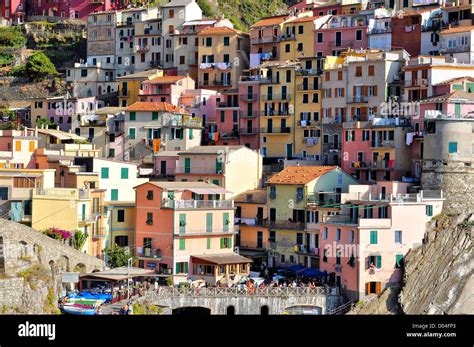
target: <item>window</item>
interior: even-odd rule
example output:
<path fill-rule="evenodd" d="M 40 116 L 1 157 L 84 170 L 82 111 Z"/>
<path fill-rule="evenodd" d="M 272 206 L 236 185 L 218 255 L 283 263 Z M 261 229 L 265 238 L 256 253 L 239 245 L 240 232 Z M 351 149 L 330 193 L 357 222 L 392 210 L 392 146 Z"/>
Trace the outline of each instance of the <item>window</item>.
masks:
<path fill-rule="evenodd" d="M 402 230 L 395 230 L 395 243 L 400 244 L 402 244 Z"/>
<path fill-rule="evenodd" d="M 355 241 L 355 234 L 354 230 L 350 230 L 349 233 L 349 241 L 350 243 L 354 243 Z"/>
<path fill-rule="evenodd" d="M 186 225 L 186 214 L 182 213 L 180 214 L 179 215 L 179 232 L 181 233 L 185 233 Z"/>
<path fill-rule="evenodd" d="M 376 230 L 371 230 L 370 233 L 370 244 L 377 244 L 378 242 L 378 234 Z"/>
<path fill-rule="evenodd" d="M 277 198 L 276 197 L 276 188 L 275 186 L 271 186 L 270 188 L 270 192 L 269 194 L 271 199 Z"/>
<path fill-rule="evenodd" d="M 109 168 L 105 167 L 101 168 L 101 178 L 104 179 L 108 179 L 109 177 Z"/>
<path fill-rule="evenodd" d="M 288 53 L 291 51 L 291 47 L 290 44 L 286 44 L 285 47 L 285 52 Z"/>
<path fill-rule="evenodd" d="M 355 38 L 357 41 L 361 41 L 362 39 L 362 30 L 356 30 L 356 33 Z"/>
<path fill-rule="evenodd" d="M 158 120 L 158 112 L 152 112 L 152 121 Z"/>
<path fill-rule="evenodd" d="M 135 121 L 136 119 L 136 112 L 132 112 L 134 111 L 130 112 L 129 119 L 131 121 Z"/>
<path fill-rule="evenodd" d="M 280 262 L 283 263 L 285 263 L 285 256 L 283 253 L 280 258 Z"/>
<path fill-rule="evenodd" d="M 356 69 L 355 76 L 357 77 L 361 77 L 362 75 L 362 68 L 361 66 L 357 66 Z"/>
<path fill-rule="evenodd" d="M 448 153 L 450 154 L 457 153 L 457 142 L 448 142 Z"/>
<path fill-rule="evenodd" d="M 273 230 L 269 232 L 269 237 L 268 241 L 271 242 L 275 242 L 276 240 L 276 234 L 274 230 Z"/>
<path fill-rule="evenodd" d="M 146 195 L 147 200 L 153 200 L 153 190 L 148 190 L 147 193 L 147 197 Z"/>
<path fill-rule="evenodd" d="M 221 238 L 221 249 L 228 248 L 232 248 L 232 238 L 227 238 L 227 237 L 225 238 Z"/>
<path fill-rule="evenodd" d="M 212 38 L 209 37 L 205 39 L 205 46 L 210 47 L 212 47 Z"/>
<path fill-rule="evenodd" d="M 341 229 L 337 228 L 336 231 L 336 241 L 341 241 Z"/>
<path fill-rule="evenodd" d="M 147 216 L 146 223 L 148 225 L 153 225 L 153 213 L 151 212 L 147 212 Z"/>
<path fill-rule="evenodd" d="M 207 238 L 207 249 L 210 249 L 211 247 L 211 238 Z"/>
<path fill-rule="evenodd" d="M 112 189 L 111 192 L 111 200 L 114 201 L 118 201 L 118 189 Z"/>
<path fill-rule="evenodd" d="M 87 77 L 87 69 L 82 69 L 81 72 L 81 77 Z"/>
<path fill-rule="evenodd" d="M 328 229 L 329 228 L 325 227 L 324 226 L 323 235 L 324 240 L 327 240 L 328 238 Z"/>
<path fill-rule="evenodd" d="M 381 268 L 382 262 L 382 256 L 378 255 L 373 255 L 368 257 L 367 256 L 367 261 L 366 265 L 367 269 L 369 269 L 373 266 L 372 265 L 379 269 Z"/>
<path fill-rule="evenodd" d="M 179 239 L 179 250 L 185 250 L 185 240 L 186 239 L 183 238 Z"/>
<path fill-rule="evenodd" d="M 373 76 L 375 75 L 374 70 L 374 65 L 370 65 L 369 67 L 368 65 L 368 74 L 369 76 Z"/>
<path fill-rule="evenodd" d="M 211 213 L 207 213 L 206 216 L 206 232 L 212 232 L 213 222 L 213 214 Z"/>
<path fill-rule="evenodd" d="M 404 263 L 404 255 L 402 254 L 396 254 L 395 261 L 395 268 L 402 268 Z"/>
<path fill-rule="evenodd" d="M 301 25 L 299 26 L 298 27 L 298 34 L 303 34 L 304 32 L 304 27 L 305 26 Z"/>
<path fill-rule="evenodd" d="M 127 168 L 121 168 L 121 179 L 128 179 L 129 177 L 129 169 Z"/>
<path fill-rule="evenodd" d="M 171 18 L 169 19 L 174 18 L 174 11 L 175 10 L 171 9 L 169 11 L 169 18 Z"/>
<path fill-rule="evenodd" d="M 433 206 L 431 205 L 426 205 L 426 215 L 431 217 L 432 215 L 433 217 Z"/>
<path fill-rule="evenodd" d="M 122 223 L 120 222 L 125 222 L 125 210 L 121 209 L 117 210 L 117 222 Z"/>
<path fill-rule="evenodd" d="M 136 129 L 134 128 L 129 128 L 129 138 L 131 139 L 135 139 L 136 135 Z"/>
<path fill-rule="evenodd" d="M 224 36 L 224 46 L 229 46 L 230 44 L 230 38 L 226 36 L 225 38 Z"/>
<path fill-rule="evenodd" d="M 176 264 L 176 274 L 188 273 L 188 262 L 179 262 L 177 263 Z"/>
<path fill-rule="evenodd" d="M 323 43 L 324 39 L 324 34 L 322 33 L 317 33 L 317 43 Z"/>

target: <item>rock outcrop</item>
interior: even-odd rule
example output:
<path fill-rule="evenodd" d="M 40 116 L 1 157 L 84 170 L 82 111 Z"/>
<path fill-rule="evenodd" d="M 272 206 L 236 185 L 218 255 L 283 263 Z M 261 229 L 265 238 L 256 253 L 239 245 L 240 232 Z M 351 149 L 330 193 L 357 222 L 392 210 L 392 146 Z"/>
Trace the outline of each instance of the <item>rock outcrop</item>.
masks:
<path fill-rule="evenodd" d="M 474 312 L 474 283 L 473 279 L 474 267 L 474 251 L 473 247 L 474 225 L 474 214 L 464 214 L 452 215 L 440 214 L 428 223 L 423 245 L 411 251 L 406 257 L 403 287 L 399 298 L 402 311 L 407 314 L 449 314 Z"/>

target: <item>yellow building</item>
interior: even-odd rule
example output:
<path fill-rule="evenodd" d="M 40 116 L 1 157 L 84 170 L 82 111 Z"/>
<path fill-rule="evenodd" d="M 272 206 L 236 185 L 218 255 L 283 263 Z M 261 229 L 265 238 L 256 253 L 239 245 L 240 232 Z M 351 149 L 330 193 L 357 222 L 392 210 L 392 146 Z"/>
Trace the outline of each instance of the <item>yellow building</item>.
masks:
<path fill-rule="evenodd" d="M 126 107 L 131 105 L 139 100 L 139 90 L 142 89 L 142 82 L 154 79 L 154 78 L 164 76 L 163 70 L 153 69 L 145 71 L 132 74 L 119 77 L 116 79 L 119 83 L 119 106 Z"/>
<path fill-rule="evenodd" d="M 294 145 L 296 141 L 294 129 L 296 124 L 294 103 L 295 93 L 295 79 L 296 73 L 299 63 L 293 62 L 270 62 L 260 65 L 260 74 L 260 145 L 263 157 L 276 158 L 282 158 L 280 157 L 292 158 L 294 154 Z"/>
<path fill-rule="evenodd" d="M 106 203 L 106 208 L 109 218 L 107 218 L 108 224 L 108 231 L 106 247 L 109 248 L 116 244 L 121 247 L 130 247 L 130 250 L 134 251 L 135 229 L 135 202 L 117 201 L 110 201 Z"/>
<path fill-rule="evenodd" d="M 327 18 L 327 16 L 319 17 L 312 17 L 312 11 L 301 13 L 298 18 L 290 19 L 283 23 L 281 31 L 279 53 L 280 51 L 280 61 L 295 61 L 303 57 L 310 57 L 314 56 L 314 31 L 319 23 L 323 23 L 322 18 Z"/>
<path fill-rule="evenodd" d="M 314 160 L 321 160 L 322 156 L 322 139 L 321 86 L 322 58 L 310 57 L 312 58 L 300 58 L 301 65 L 295 76 L 296 89 L 295 96 L 295 119 L 296 117 L 294 155 L 301 158 L 310 158 Z"/>
<path fill-rule="evenodd" d="M 249 66 L 249 60 L 248 56 L 249 48 L 249 34 L 227 27 L 209 27 L 198 33 L 199 46 L 198 53 L 199 64 L 198 75 L 198 88 L 211 89 L 221 91 L 228 89 L 238 88 L 238 82 L 243 73 Z"/>
<path fill-rule="evenodd" d="M 101 257 L 105 246 L 105 229 L 103 225 L 104 210 L 103 205 L 104 191 L 99 189 L 56 188 L 50 188 L 48 189 L 39 189 L 33 191 L 32 202 L 32 228 L 36 229 L 40 231 L 54 227 L 69 231 L 73 233 L 78 230 L 89 235 L 84 246 L 80 251 L 86 252 L 89 255 Z"/>
<path fill-rule="evenodd" d="M 267 181 L 268 220 L 269 234 L 274 233 L 273 241 L 270 245 L 269 256 L 269 266 L 283 266 L 302 265 L 306 267 L 319 268 L 319 222 L 322 220 L 314 208 L 315 198 L 324 202 L 332 196 L 337 196 L 348 191 L 348 186 L 352 184 L 359 184 L 356 180 L 336 166 L 289 166 Z"/>

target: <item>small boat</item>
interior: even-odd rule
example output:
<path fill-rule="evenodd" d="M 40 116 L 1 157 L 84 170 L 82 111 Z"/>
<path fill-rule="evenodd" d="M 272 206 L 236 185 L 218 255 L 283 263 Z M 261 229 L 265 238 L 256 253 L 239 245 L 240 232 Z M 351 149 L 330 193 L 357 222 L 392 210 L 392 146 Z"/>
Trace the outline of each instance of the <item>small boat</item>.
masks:
<path fill-rule="evenodd" d="M 94 306 L 77 304 L 73 304 L 65 303 L 62 308 L 63 312 L 67 314 L 80 315 L 95 315 L 96 313 L 96 307 Z"/>

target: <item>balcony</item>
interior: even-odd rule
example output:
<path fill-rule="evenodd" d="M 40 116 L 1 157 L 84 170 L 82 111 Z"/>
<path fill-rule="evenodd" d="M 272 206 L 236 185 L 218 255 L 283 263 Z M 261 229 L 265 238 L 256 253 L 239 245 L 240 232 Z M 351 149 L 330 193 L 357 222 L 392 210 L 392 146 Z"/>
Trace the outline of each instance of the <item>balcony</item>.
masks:
<path fill-rule="evenodd" d="M 319 248 L 315 247 L 311 247 L 310 245 L 294 245 L 296 246 L 296 250 L 295 253 L 297 254 L 304 255 L 315 256 L 319 257 L 320 253 L 320 252 Z"/>
<path fill-rule="evenodd" d="M 213 86 L 217 87 L 222 86 L 226 86 L 230 87 L 232 84 L 232 82 L 227 80 L 226 81 L 220 80 L 215 80 L 211 81 L 207 80 L 203 80 L 200 85 L 203 86 Z"/>
<path fill-rule="evenodd" d="M 92 214 L 87 213 L 85 214 L 78 214 L 77 218 L 78 220 L 78 224 L 81 225 L 85 225 L 93 223 L 95 223 L 96 219 Z"/>
<path fill-rule="evenodd" d="M 304 230 L 305 228 L 305 223 L 303 222 L 299 222 L 283 221 L 279 220 L 275 221 L 268 220 L 264 220 L 262 224 L 264 225 L 262 226 L 272 229 L 283 229 L 300 230 Z"/>
<path fill-rule="evenodd" d="M 354 44 L 354 42 L 350 40 L 342 40 L 340 41 L 330 41 L 329 43 L 329 47 L 334 48 L 338 47 L 345 48 L 352 48 Z"/>
<path fill-rule="evenodd" d="M 371 143 L 371 148 L 394 148 L 395 146 L 395 141 L 393 140 L 379 140 L 381 141 L 376 141 Z"/>
<path fill-rule="evenodd" d="M 324 206 L 325 207 L 338 207 L 340 206 L 341 198 L 341 194 L 330 192 L 326 193 L 323 193 L 311 194 L 307 196 L 306 203 L 308 207 Z"/>
<path fill-rule="evenodd" d="M 313 76 L 320 75 L 323 73 L 323 69 L 321 68 L 318 68 L 314 69 L 303 69 L 297 72 L 298 75 L 307 76 Z"/>
<path fill-rule="evenodd" d="M 194 165 L 190 167 L 186 167 L 181 163 L 176 167 L 175 172 L 178 174 L 200 174 L 209 175 L 222 174 L 224 173 L 223 168 L 221 168 L 215 165 Z"/>
<path fill-rule="evenodd" d="M 258 99 L 258 95 L 256 94 L 240 94 L 239 97 L 240 100 L 243 101 L 249 102 L 256 101 Z"/>
<path fill-rule="evenodd" d="M 94 209 L 93 208 L 92 214 L 95 218 L 100 217 L 106 217 L 107 215 L 107 208 L 106 210 L 105 206 L 99 206 L 98 208 Z"/>
<path fill-rule="evenodd" d="M 271 101 L 275 101 L 279 100 L 284 101 L 290 101 L 291 99 L 291 94 L 266 94 L 262 95 L 263 100 Z"/>
<path fill-rule="evenodd" d="M 428 87 L 428 79 L 421 78 L 419 79 L 406 79 L 405 82 L 405 87 Z"/>
<path fill-rule="evenodd" d="M 161 259 L 161 249 L 145 248 L 138 248 L 136 254 L 137 257 L 142 258 L 157 259 Z"/>
<path fill-rule="evenodd" d="M 151 95 L 168 95 L 172 94 L 172 89 L 170 88 L 156 88 L 150 87 L 145 90 L 141 89 L 138 90 L 138 95 L 142 96 Z"/>
<path fill-rule="evenodd" d="M 458 46 L 450 47 L 444 47 L 440 48 L 440 52 L 443 53 L 457 53 L 470 52 L 470 46 L 468 45 L 456 45 Z"/>
<path fill-rule="evenodd" d="M 179 227 L 175 229 L 174 234 L 180 236 L 198 236 L 215 235 L 228 236 L 236 234 L 238 232 L 236 228 L 235 229 L 233 225 L 229 224 L 226 228 L 219 229 L 213 228 L 209 231 L 205 229 L 207 228 L 195 229 L 189 229 L 185 227 L 183 228 L 185 229 Z"/>
<path fill-rule="evenodd" d="M 248 111 L 240 111 L 240 117 L 243 118 L 254 118 L 258 116 L 258 112 L 256 111 L 250 111 L 246 110 Z"/>
<path fill-rule="evenodd" d="M 373 28 L 369 30 L 369 34 L 373 35 L 374 34 L 380 34 L 391 33 L 391 27 L 383 27 L 381 28 Z"/>
<path fill-rule="evenodd" d="M 242 135 L 254 135 L 258 134 L 258 128 L 240 128 L 239 130 L 239 134 Z"/>
<path fill-rule="evenodd" d="M 163 199 L 162 206 L 164 208 L 168 208 L 177 210 L 198 209 L 234 209 L 234 200 L 177 200 Z"/>
<path fill-rule="evenodd" d="M 218 102 L 216 106 L 216 108 L 220 108 L 218 109 L 225 108 L 237 108 L 241 107 L 237 104 L 232 103 L 234 102 Z"/>
<path fill-rule="evenodd" d="M 323 220 L 322 223 L 329 224 L 352 225 L 358 225 L 358 216 L 354 217 L 349 215 L 341 214 L 339 215 L 323 216 Z"/>
<path fill-rule="evenodd" d="M 299 127 L 304 127 L 302 128 L 311 127 L 319 126 L 319 122 L 314 120 L 299 120 L 297 124 L 298 124 Z M 303 138 L 302 141 L 304 143 L 306 142 L 306 138 Z"/>
<path fill-rule="evenodd" d="M 273 127 L 275 128 L 262 127 L 260 130 L 261 133 L 268 134 L 290 134 L 291 132 L 291 128 L 289 127 Z"/>
<path fill-rule="evenodd" d="M 259 44 L 276 43 L 280 42 L 280 37 L 278 36 L 271 36 L 267 37 L 263 37 L 251 38 L 251 43 L 252 45 Z"/>
<path fill-rule="evenodd" d="M 163 66 L 163 62 L 160 60 L 151 60 L 148 65 L 152 68 L 161 67 Z"/>
<path fill-rule="evenodd" d="M 227 70 L 232 68 L 232 63 L 228 62 L 207 63 L 206 62 L 199 64 L 199 69 L 202 70 L 209 70 L 216 69 L 223 70 Z"/>
<path fill-rule="evenodd" d="M 297 35 L 289 33 L 291 34 L 284 34 L 280 35 L 279 40 L 282 41 L 296 40 L 296 36 Z"/>
<path fill-rule="evenodd" d="M 134 53 L 139 53 L 148 52 L 150 49 L 148 45 L 136 45 L 134 48 Z"/>
<path fill-rule="evenodd" d="M 221 132 L 220 134 L 220 138 L 223 139 L 232 139 L 237 138 L 239 137 L 239 133 L 238 130 L 233 130 L 229 132 Z"/>
<path fill-rule="evenodd" d="M 319 84 L 299 84 L 297 87 L 297 91 L 310 91 L 319 90 L 320 88 Z"/>
<path fill-rule="evenodd" d="M 369 98 L 365 96 L 356 96 L 352 97 L 348 97 L 347 100 L 348 103 L 367 103 L 369 100 Z"/>
<path fill-rule="evenodd" d="M 271 77 L 260 77 L 259 79 L 261 84 L 280 84 L 280 80 L 276 78 L 274 78 L 270 76 Z"/>
<path fill-rule="evenodd" d="M 261 113 L 262 116 L 271 117 L 288 117 L 294 114 L 288 110 L 271 110 L 266 109 L 268 110 L 262 110 Z"/>
<path fill-rule="evenodd" d="M 360 161 L 352 162 L 350 167 L 361 170 L 362 169 L 373 169 L 378 170 L 376 169 L 388 170 L 394 168 L 390 166 L 390 162 L 388 161 L 382 160 L 378 160 L 376 161 L 366 161 L 368 162 Z"/>

